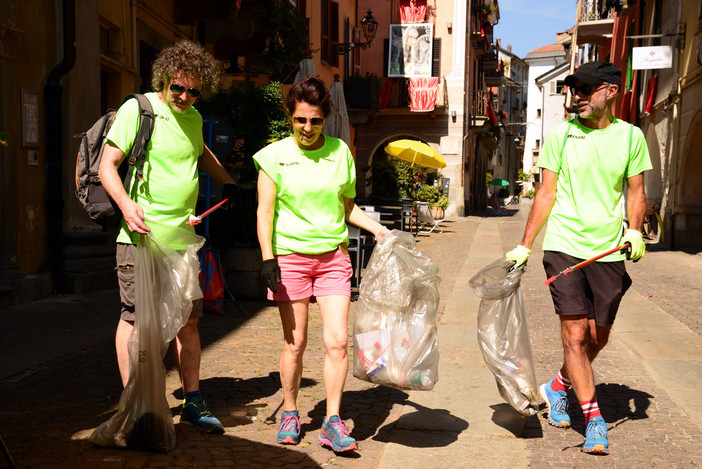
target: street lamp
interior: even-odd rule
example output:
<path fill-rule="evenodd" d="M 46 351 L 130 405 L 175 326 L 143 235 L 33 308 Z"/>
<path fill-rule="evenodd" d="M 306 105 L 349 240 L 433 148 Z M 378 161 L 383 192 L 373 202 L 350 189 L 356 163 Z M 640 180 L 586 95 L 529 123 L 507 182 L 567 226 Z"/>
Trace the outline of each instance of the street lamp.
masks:
<path fill-rule="evenodd" d="M 370 45 L 376 34 L 378 23 L 374 18 L 370 9 L 369 9 L 365 17 L 360 21 L 362 29 L 366 42 L 357 42 L 343 43 L 339 44 L 338 49 L 339 56 L 346 54 L 356 47 L 360 47 L 364 49 Z"/>

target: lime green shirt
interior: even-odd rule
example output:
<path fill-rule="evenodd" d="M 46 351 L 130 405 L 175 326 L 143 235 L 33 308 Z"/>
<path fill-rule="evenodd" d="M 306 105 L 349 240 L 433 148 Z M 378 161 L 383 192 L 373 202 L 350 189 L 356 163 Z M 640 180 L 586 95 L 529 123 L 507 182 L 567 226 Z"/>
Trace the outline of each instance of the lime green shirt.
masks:
<path fill-rule="evenodd" d="M 309 151 L 299 148 L 293 136 L 268 145 L 253 156 L 257 169 L 264 171 L 277 186 L 273 225 L 272 246 L 274 255 L 282 255 L 294 253 L 309 254 L 319 254 L 335 250 L 339 245 L 348 243 L 343 197 L 354 198 L 356 177 L 354 160 L 348 147 L 342 140 L 324 135 L 325 143 L 320 149 Z"/>
<path fill-rule="evenodd" d="M 193 228 L 186 224 L 190 214 L 194 212 L 198 196 L 199 185 L 198 160 L 203 151 L 202 117 L 197 110 L 191 107 L 183 113 L 174 111 L 159 99 L 156 93 L 147 93 L 146 96 L 152 105 L 155 117 L 152 137 L 147 145 L 143 181 L 138 181 L 134 176 L 129 193 L 134 201 L 143 208 L 147 227 L 151 219 L 159 223 L 150 228 L 156 239 L 165 239 L 165 234 L 158 233 L 165 227 L 181 227 L 194 232 Z M 136 136 L 138 128 L 138 102 L 134 99 L 130 99 L 121 106 L 106 139 L 128 156 Z M 123 219 L 118 237 L 116 242 L 137 244 L 139 235 L 130 232 Z"/>
<path fill-rule="evenodd" d="M 623 219 L 623 190 L 627 179 L 652 168 L 649 154 L 642 130 L 616 118 L 607 128 L 595 130 L 584 126 L 576 118 L 571 126 L 567 121 L 554 126 L 546 138 L 537 166 L 557 173 L 556 200 L 551 211 L 543 244 L 543 250 L 563 252 L 579 259 L 587 259 L 620 245 Z M 625 259 L 625 254 L 615 253 L 599 260 L 603 262 L 613 262 Z"/>

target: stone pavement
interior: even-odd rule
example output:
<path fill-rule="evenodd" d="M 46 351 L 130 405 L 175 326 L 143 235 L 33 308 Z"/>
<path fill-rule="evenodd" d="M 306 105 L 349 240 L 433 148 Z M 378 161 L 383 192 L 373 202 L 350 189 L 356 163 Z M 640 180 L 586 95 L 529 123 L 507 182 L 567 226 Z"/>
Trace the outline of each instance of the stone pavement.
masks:
<path fill-rule="evenodd" d="M 0 415 L 0 432 L 18 467 L 164 468 L 169 467 L 345 467 L 349 468 L 514 467 L 697 467 L 702 466 L 702 406 L 702 300 L 699 285 L 702 257 L 678 252 L 652 251 L 639 264 L 626 263 L 635 284 L 624 300 L 609 344 L 594 363 L 600 406 L 609 425 L 612 454 L 598 457 L 579 452 L 585 426 L 574 396 L 570 396 L 574 428 L 565 430 L 549 426 L 540 415 L 524 419 L 499 397 L 493 377 L 485 367 L 477 345 L 476 324 L 479 301 L 471 292 L 467 282 L 477 271 L 519 243 L 530 204 L 526 203 L 498 212 L 445 221 L 442 232 L 417 236 L 417 247 L 437 262 L 442 280 L 439 316 L 440 376 L 433 392 L 407 391 L 372 385 L 348 376 L 341 413 L 361 447 L 357 453 L 337 455 L 318 444 L 317 435 L 325 409 L 321 365 L 324 354 L 320 336 L 321 324 L 317 308 L 311 311 L 309 338 L 299 402 L 303 435 L 302 445 L 291 447 L 274 444 L 282 397 L 277 371 L 281 337 L 276 308 L 270 303 L 239 301 L 243 316 L 229 303 L 226 316 L 207 315 L 201 322 L 203 350 L 201 387 L 214 413 L 222 420 L 227 430 L 224 435 L 203 435 L 176 422 L 177 449 L 165 455 L 95 447 L 86 439 L 92 429 L 107 419 L 116 408 L 121 391 L 112 337 L 116 323 L 118 295 L 113 290 L 84 296 L 55 297 L 0 312 L 0 391 L 5 405 Z M 522 283 L 538 383 L 551 379 L 560 365 L 562 354 L 558 327 L 540 263 L 541 252 L 535 248 Z M 167 357 L 167 394 L 175 416 L 181 395 L 176 371 Z"/>

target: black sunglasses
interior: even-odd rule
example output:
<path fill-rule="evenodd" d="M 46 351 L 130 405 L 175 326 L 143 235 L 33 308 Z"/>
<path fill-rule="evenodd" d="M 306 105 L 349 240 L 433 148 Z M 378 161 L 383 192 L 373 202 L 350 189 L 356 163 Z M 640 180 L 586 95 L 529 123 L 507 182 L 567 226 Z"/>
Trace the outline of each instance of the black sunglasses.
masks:
<path fill-rule="evenodd" d="M 173 83 L 169 86 L 170 91 L 178 95 L 182 94 L 186 89 L 186 87 L 182 85 Z M 196 98 L 201 95 L 201 90 L 194 88 L 187 88 L 188 95 L 191 97 Z"/>
<path fill-rule="evenodd" d="M 309 120 L 312 126 L 321 126 L 324 122 L 324 118 L 318 117 L 312 117 L 314 118 L 309 118 Z M 296 117 L 298 116 L 292 118 L 297 123 L 303 126 L 307 124 L 308 118 L 304 117 Z"/>
<path fill-rule="evenodd" d="M 570 87 L 570 92 L 574 97 L 578 92 L 584 96 L 589 96 L 594 91 L 592 86 L 599 87 L 607 83 L 601 83 L 603 84 L 593 85 L 586 84 L 576 85 Z"/>

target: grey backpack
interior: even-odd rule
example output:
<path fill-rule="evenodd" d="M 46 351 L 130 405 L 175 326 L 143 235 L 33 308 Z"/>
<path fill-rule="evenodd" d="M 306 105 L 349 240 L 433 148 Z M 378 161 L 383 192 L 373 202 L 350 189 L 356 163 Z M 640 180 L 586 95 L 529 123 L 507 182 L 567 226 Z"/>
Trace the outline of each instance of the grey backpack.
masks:
<path fill-rule="evenodd" d="M 75 179 L 76 185 L 75 194 L 92 220 L 104 227 L 110 227 L 117 226 L 121 220 L 122 215 L 117 205 L 110 199 L 101 183 L 98 171 L 103 152 L 106 136 L 113 122 L 116 110 L 110 110 L 99 118 L 88 131 L 73 136 L 81 139 L 80 145 L 77 157 Z M 131 94 L 124 98 L 123 103 L 132 98 L 137 100 L 139 104 L 139 126 L 136 138 L 132 146 L 130 153 L 126 159 L 130 163 L 125 171 L 122 167 L 120 172 L 123 177 L 123 185 L 128 193 L 133 174 L 136 168 L 136 178 L 142 179 L 147 144 L 151 137 L 154 123 L 154 116 L 151 104 L 143 94 Z"/>

